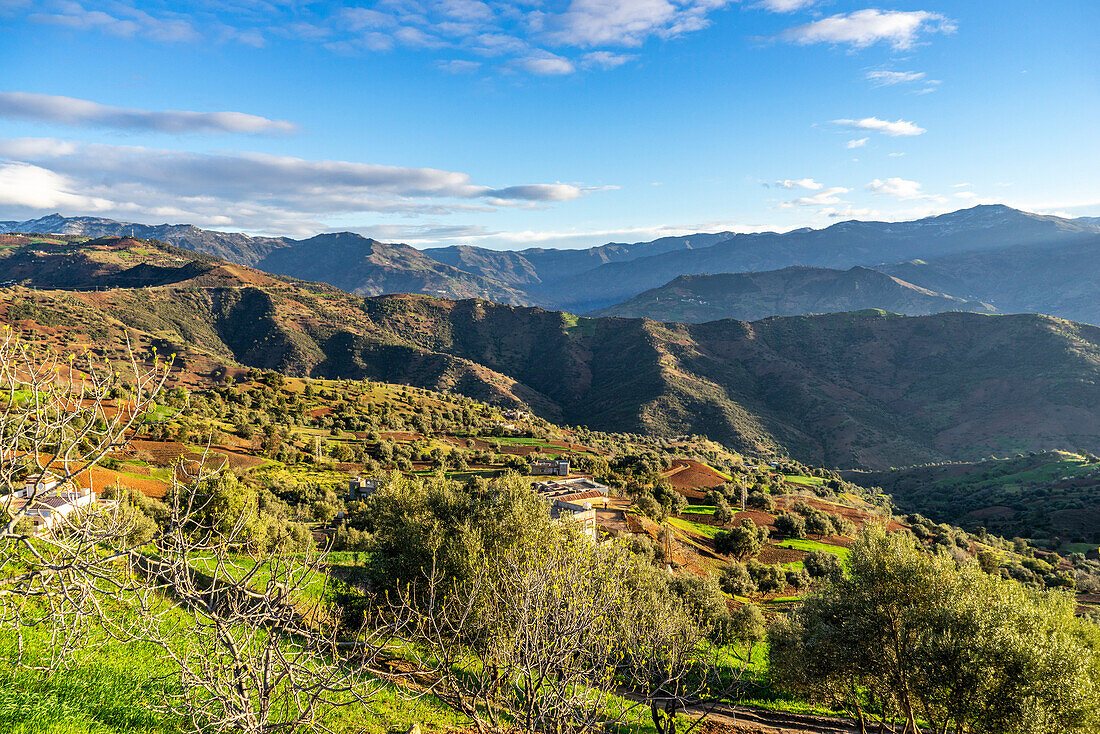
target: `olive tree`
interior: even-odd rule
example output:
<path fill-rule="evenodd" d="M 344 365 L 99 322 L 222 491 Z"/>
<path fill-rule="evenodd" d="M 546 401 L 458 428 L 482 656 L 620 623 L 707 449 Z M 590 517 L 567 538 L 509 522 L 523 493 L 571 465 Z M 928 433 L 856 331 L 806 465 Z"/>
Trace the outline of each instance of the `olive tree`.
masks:
<path fill-rule="evenodd" d="M 777 684 L 854 712 L 864 726 L 868 715 L 878 717 L 882 727 L 893 732 L 896 717 L 905 733 L 918 733 L 917 719 L 927 722 L 933 731 L 963 734 L 1053 734 L 1057 732 L 1092 732 L 1100 722 L 1100 634 L 1095 625 L 1075 618 L 1073 598 L 1063 592 L 1037 592 L 1012 581 L 983 573 L 975 562 L 959 567 L 949 556 L 927 553 L 912 536 L 866 527 L 852 547 L 847 575 L 808 596 L 799 610 L 774 624 L 769 633 L 771 672 Z"/>

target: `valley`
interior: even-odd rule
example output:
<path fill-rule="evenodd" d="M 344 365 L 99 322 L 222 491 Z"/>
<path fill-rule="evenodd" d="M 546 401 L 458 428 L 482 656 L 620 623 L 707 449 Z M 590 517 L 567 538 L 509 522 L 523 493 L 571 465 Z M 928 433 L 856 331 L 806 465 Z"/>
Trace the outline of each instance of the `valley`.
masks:
<path fill-rule="evenodd" d="M 28 284 L 46 284 L 76 270 L 86 275 L 66 276 L 79 290 L 5 289 L 0 297 L 27 333 L 55 334 L 58 340 L 120 346 L 125 328 L 167 353 L 176 353 L 197 373 L 213 374 L 231 364 L 274 370 L 297 376 L 382 380 L 456 392 L 533 412 L 555 422 L 658 435 L 703 434 L 744 452 L 790 456 L 825 466 L 876 468 L 1074 446 L 1100 452 L 1096 379 L 1100 356 L 1100 329 L 1036 315 L 991 316 L 958 312 L 907 318 L 878 311 L 694 324 L 661 323 L 643 319 L 589 318 L 535 308 L 407 295 L 362 298 L 325 286 L 269 275 L 209 258 L 192 262 L 185 251 L 136 240 L 109 239 L 10 246 L 0 252 Z M 140 287 L 111 286 L 139 276 L 151 277 Z"/>

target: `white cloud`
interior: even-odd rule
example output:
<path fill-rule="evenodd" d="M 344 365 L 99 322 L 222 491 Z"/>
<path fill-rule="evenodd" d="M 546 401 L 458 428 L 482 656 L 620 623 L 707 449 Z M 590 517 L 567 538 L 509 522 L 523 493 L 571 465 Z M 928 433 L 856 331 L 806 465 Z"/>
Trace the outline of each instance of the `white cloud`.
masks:
<path fill-rule="evenodd" d="M 869 139 L 867 136 L 863 138 L 849 140 L 846 144 L 846 149 L 854 149 L 858 148 L 863 147 L 868 143 Z"/>
<path fill-rule="evenodd" d="M 820 206 L 846 203 L 839 198 L 839 195 L 849 193 L 850 189 L 843 187 L 830 187 L 819 191 L 815 194 L 811 196 L 803 197 L 790 201 L 780 203 L 778 207 L 785 208 L 811 206 Z"/>
<path fill-rule="evenodd" d="M 404 47 L 428 52 L 452 49 L 501 59 L 497 64 L 484 63 L 478 70 L 523 71 L 540 75 L 568 74 L 580 69 L 612 69 L 635 58 L 621 50 L 638 47 L 651 38 L 669 39 L 707 28 L 716 12 L 738 0 L 556 0 L 552 4 L 537 0 L 509 3 L 485 0 L 378 0 L 361 7 L 345 7 L 340 3 L 240 0 L 224 3 L 203 2 L 183 5 L 188 12 L 169 12 L 159 3 L 156 16 L 133 7 L 135 0 L 37 0 L 12 6 L 13 0 L 0 0 L 14 9 L 10 13 L 36 23 L 58 25 L 125 38 L 160 41 L 232 42 L 259 47 L 272 37 L 314 44 L 340 55 L 380 54 Z M 778 10 L 806 6 L 811 0 L 763 0 Z M 446 73 L 471 71 L 473 67 L 446 63 L 442 58 L 436 66 Z"/>
<path fill-rule="evenodd" d="M 926 33 L 953 33 L 956 28 L 953 22 L 938 13 L 923 11 L 886 11 L 875 9 L 865 9 L 846 14 L 842 13 L 788 29 L 779 35 L 778 39 L 802 45 L 825 43 L 863 48 L 879 43 L 889 43 L 896 51 L 911 48 L 920 35 Z"/>
<path fill-rule="evenodd" d="M 872 70 L 865 73 L 865 78 L 873 83 L 875 87 L 890 86 L 901 84 L 913 83 L 925 80 L 926 76 L 925 72 L 880 70 Z M 925 81 L 926 84 L 938 84 L 939 82 L 935 80 Z"/>
<path fill-rule="evenodd" d="M 442 61 L 437 64 L 438 68 L 452 74 L 467 74 L 476 72 L 481 66 L 480 62 L 458 59 L 451 59 L 453 60 Z"/>
<path fill-rule="evenodd" d="M 316 228 L 318 217 L 365 212 L 417 216 L 476 211 L 487 212 L 497 207 L 532 207 L 574 200 L 596 189 L 565 183 L 531 184 L 492 187 L 474 182 L 468 174 L 431 168 L 412 168 L 343 161 L 315 160 L 248 152 L 212 154 L 141 147 L 80 143 L 48 139 L 0 139 L 1 203 L 32 209 L 137 216 L 163 216 L 207 225 L 226 216 L 234 227 L 272 231 Z"/>
<path fill-rule="evenodd" d="M 491 20 L 494 15 L 493 10 L 485 3 L 478 0 L 440 0 L 435 4 L 445 15 L 463 21 L 480 21 Z"/>
<path fill-rule="evenodd" d="M 972 186 L 973 185 L 969 182 L 963 182 L 961 183 L 952 184 L 951 186 L 953 188 L 963 188 Z"/>
<path fill-rule="evenodd" d="M 875 179 L 866 186 L 867 190 L 877 194 L 888 195 L 903 200 L 912 200 L 921 199 L 942 202 L 946 201 L 943 197 L 924 193 L 920 183 L 898 177 L 892 177 L 885 180 Z"/>
<path fill-rule="evenodd" d="M 887 154 L 890 157 L 894 157 L 896 158 L 903 157 L 907 154 L 904 152 L 892 152 Z"/>
<path fill-rule="evenodd" d="M 794 189 L 799 188 L 809 190 L 819 190 L 823 188 L 824 184 L 817 182 L 811 178 L 802 178 L 804 179 L 791 180 L 789 179 L 777 181 L 775 185 L 785 189 Z"/>
<path fill-rule="evenodd" d="M 761 0 L 755 6 L 776 13 L 789 13 L 804 9 L 814 5 L 819 0 Z"/>
<path fill-rule="evenodd" d="M 167 17 L 158 18 L 136 8 L 120 3 L 109 3 L 110 13 L 100 10 L 89 10 L 79 3 L 68 0 L 41 3 L 50 11 L 32 13 L 27 17 L 31 22 L 65 27 L 80 31 L 97 31 L 124 38 L 142 37 L 146 39 L 163 42 L 188 42 L 198 40 L 201 36 L 187 19 Z"/>
<path fill-rule="evenodd" d="M 870 117 L 857 120 L 853 119 L 837 119 L 832 122 L 840 126 L 853 129 L 866 130 L 890 136 L 915 136 L 923 134 L 926 130 L 909 121 L 901 120 L 893 121 L 883 120 L 876 117 Z"/>
<path fill-rule="evenodd" d="M 844 207 L 823 207 L 817 214 L 833 219 L 839 218 L 852 219 L 864 219 L 878 214 L 876 211 L 868 208 L 860 208 L 849 205 Z"/>
<path fill-rule="evenodd" d="M 0 205 L 37 210 L 73 209 L 88 212 L 100 212 L 110 209 L 115 203 L 106 199 L 86 196 L 77 192 L 80 188 L 67 178 L 47 169 L 25 163 L 0 161 Z"/>
<path fill-rule="evenodd" d="M 545 51 L 537 51 L 529 56 L 517 60 L 517 65 L 529 72 L 538 75 L 565 75 L 572 74 L 576 69 L 575 65 L 567 58 Z"/>
<path fill-rule="evenodd" d="M 595 51 L 584 54 L 581 58 L 581 62 L 586 68 L 595 67 L 606 69 L 612 69 L 634 60 L 636 56 L 632 54 L 624 54 L 607 51 Z"/>
<path fill-rule="evenodd" d="M 709 25 L 708 14 L 729 4 L 730 0 L 603 0 L 571 0 L 565 12 L 557 15 L 545 14 L 540 17 L 547 31 L 547 39 L 554 44 L 591 48 L 601 46 L 638 47 L 650 36 L 669 38 L 700 30 Z"/>
<path fill-rule="evenodd" d="M 198 132 L 203 133 L 293 133 L 298 127 L 290 122 L 238 112 L 154 111 L 109 106 L 90 101 L 70 97 L 19 92 L 0 92 L 0 117 L 23 119 L 70 125 L 82 125 L 172 133 Z"/>

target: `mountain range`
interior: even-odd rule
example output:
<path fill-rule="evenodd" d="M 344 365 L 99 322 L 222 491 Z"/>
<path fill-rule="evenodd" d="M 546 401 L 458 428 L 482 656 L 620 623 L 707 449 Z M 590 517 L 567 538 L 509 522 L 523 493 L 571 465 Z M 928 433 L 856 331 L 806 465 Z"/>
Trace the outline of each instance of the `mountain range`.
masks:
<path fill-rule="evenodd" d="M 592 312 L 592 316 L 646 317 L 662 321 L 697 323 L 730 318 L 747 321 L 755 321 L 766 317 L 865 310 L 875 308 L 906 315 L 921 315 L 952 311 L 994 313 L 998 310 L 986 303 L 961 299 L 924 288 L 861 265 L 845 270 L 792 266 L 783 270 L 713 275 L 683 275 L 663 286 L 647 291 L 619 304 Z"/>
<path fill-rule="evenodd" d="M 320 377 L 381 380 L 451 391 L 506 406 L 524 406 L 556 422 L 669 436 L 699 432 L 750 454 L 784 454 L 821 465 L 877 469 L 932 461 L 971 460 L 987 454 L 1068 447 L 1100 451 L 1100 328 L 1031 314 L 1008 316 L 955 312 L 908 318 L 874 310 L 815 316 L 775 317 L 753 322 L 722 320 L 699 324 L 662 323 L 646 319 L 588 318 L 539 308 L 414 295 L 360 297 L 329 286 L 274 275 L 152 241 L 113 237 L 86 241 L 0 235 L 0 268 L 41 289 L 0 287 L 0 320 L 61 348 L 85 346 L 107 357 L 121 353 L 127 332 L 135 344 L 178 355 L 183 380 L 203 381 L 240 365 Z"/>
<path fill-rule="evenodd" d="M 36 220 L 0 222 L 0 232 L 48 232 L 95 237 L 131 235 L 165 242 L 278 274 L 329 283 L 349 292 L 366 295 L 407 292 L 452 298 L 482 298 L 512 305 L 535 305 L 574 313 L 623 314 L 667 319 L 743 318 L 871 307 L 915 315 L 940 310 L 1038 312 L 1100 324 L 1100 279 L 1100 221 L 1094 218 L 1070 219 L 1028 213 L 998 205 L 985 205 L 909 222 L 841 222 L 823 229 L 802 229 L 784 233 L 736 234 L 727 232 L 671 237 L 633 244 L 615 243 L 579 250 L 530 249 L 506 252 L 465 245 L 421 250 L 402 244 L 384 243 L 349 232 L 324 234 L 300 240 L 218 232 L 185 225 L 141 225 L 94 218 L 53 215 Z M 655 300 L 688 288 L 759 288 L 754 294 L 731 292 L 725 299 L 730 308 L 669 310 L 670 302 Z M 739 279 L 677 281 L 681 276 L 733 274 L 756 273 Z M 857 265 L 894 276 L 895 281 L 877 280 L 865 270 L 851 271 Z M 812 275 L 791 266 L 844 271 Z M 815 292 L 800 293 L 813 280 Z M 685 290 L 683 298 L 700 298 Z"/>

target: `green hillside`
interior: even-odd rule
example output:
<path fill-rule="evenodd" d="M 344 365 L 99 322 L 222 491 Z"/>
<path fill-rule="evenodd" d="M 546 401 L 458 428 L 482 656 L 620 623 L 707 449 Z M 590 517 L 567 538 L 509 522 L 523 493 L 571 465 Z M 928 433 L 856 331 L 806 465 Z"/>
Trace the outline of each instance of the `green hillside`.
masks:
<path fill-rule="evenodd" d="M 1093 455 L 1053 451 L 1003 458 L 994 458 L 972 463 L 955 463 L 919 466 L 882 472 L 852 472 L 845 474 L 850 480 L 867 487 L 879 486 L 891 495 L 899 509 L 909 512 L 919 512 L 932 518 L 956 523 L 971 530 L 983 527 L 998 535 L 1058 539 L 1078 552 L 1095 551 L 1100 541 L 1100 459 Z"/>

